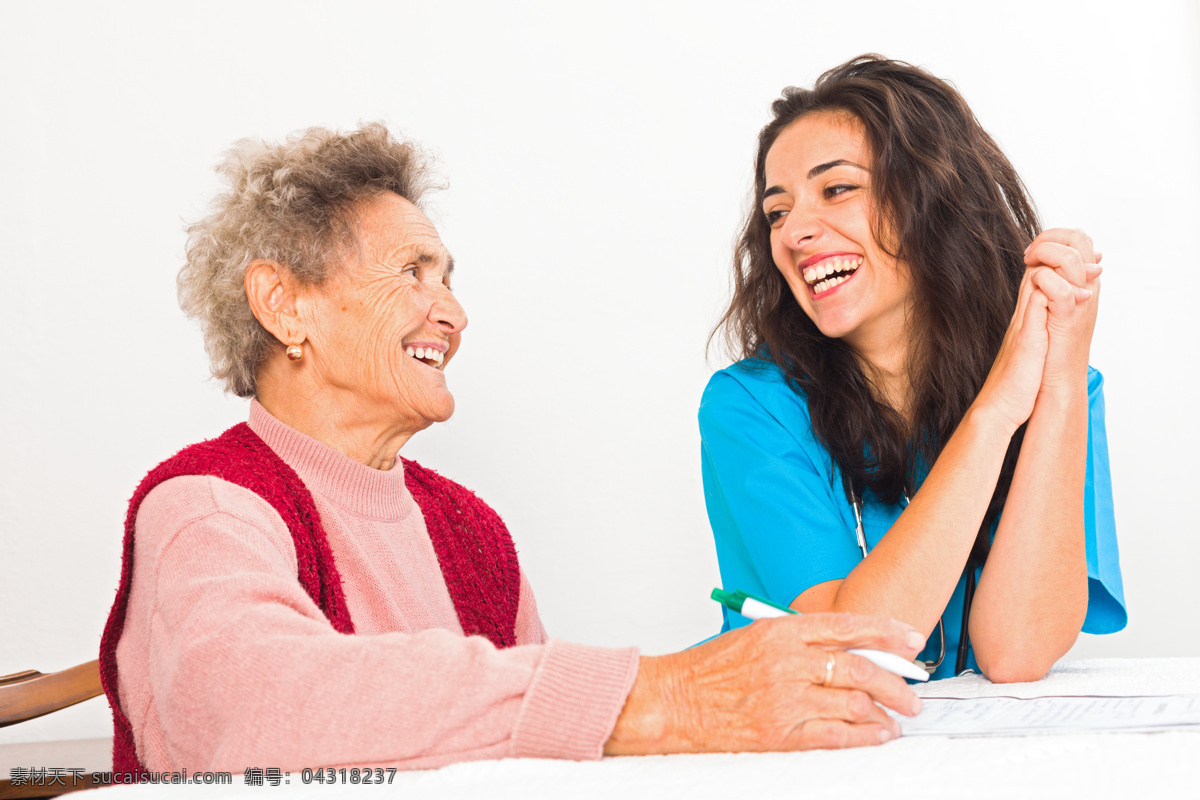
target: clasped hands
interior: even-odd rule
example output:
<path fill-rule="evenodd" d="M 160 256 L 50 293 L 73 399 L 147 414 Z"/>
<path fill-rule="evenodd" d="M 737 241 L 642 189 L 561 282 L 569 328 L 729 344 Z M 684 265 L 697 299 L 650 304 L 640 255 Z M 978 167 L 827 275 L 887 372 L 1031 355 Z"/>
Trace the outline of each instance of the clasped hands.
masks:
<path fill-rule="evenodd" d="M 1016 307 L 1001 347 L 979 397 L 979 402 L 998 410 L 1013 431 L 1029 418 L 1040 396 L 1063 395 L 1081 389 L 1085 392 L 1088 357 L 1098 306 L 1102 255 L 1094 250 L 1091 238 L 1078 229 L 1049 229 L 1036 237 L 1024 254 L 1026 269 L 1020 288 Z"/>

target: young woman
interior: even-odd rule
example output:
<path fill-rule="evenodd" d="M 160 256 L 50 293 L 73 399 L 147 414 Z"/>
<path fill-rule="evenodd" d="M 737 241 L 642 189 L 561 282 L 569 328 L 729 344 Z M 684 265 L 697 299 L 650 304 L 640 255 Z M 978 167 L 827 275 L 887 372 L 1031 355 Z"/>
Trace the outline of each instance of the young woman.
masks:
<path fill-rule="evenodd" d="M 1099 373 L 1087 366 L 1098 301 L 1100 256 L 1080 231 L 1052 230 L 1040 233 L 1036 213 L 1014 169 L 953 88 L 915 66 L 866 55 L 825 73 L 812 90 L 786 89 L 759 138 L 753 205 L 736 250 L 733 299 L 719 326 L 741 360 L 711 378 L 700 407 L 705 495 L 725 586 L 765 596 L 802 612 L 845 611 L 893 616 L 931 635 L 921 658 L 937 678 L 975 667 L 995 681 L 1037 680 L 1072 646 L 1081 630 L 1102 634 L 1123 628 L 1126 618 L 1115 536 Z M 725 629 L 747 624 L 739 615 L 726 611 Z"/>

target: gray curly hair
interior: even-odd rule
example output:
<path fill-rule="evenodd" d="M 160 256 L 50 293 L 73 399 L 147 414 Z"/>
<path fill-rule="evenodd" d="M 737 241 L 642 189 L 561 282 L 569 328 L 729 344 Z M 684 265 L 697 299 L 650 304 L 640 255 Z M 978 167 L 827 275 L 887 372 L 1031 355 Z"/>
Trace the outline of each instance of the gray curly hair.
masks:
<path fill-rule="evenodd" d="M 345 134 L 317 127 L 297 132 L 276 144 L 246 138 L 236 143 L 216 170 L 228 182 L 228 189 L 216 197 L 207 216 L 187 228 L 186 262 L 176 278 L 181 309 L 201 324 L 213 376 L 222 381 L 229 392 L 246 398 L 256 394 L 256 371 L 271 352 L 283 345 L 258 322 L 251 310 L 244 288 L 245 269 L 257 258 L 283 264 L 303 285 L 321 285 L 355 244 L 354 231 L 347 217 L 352 205 L 365 198 L 391 191 L 419 206 L 421 198 L 433 185 L 427 158 L 415 144 L 394 139 L 383 124 L 372 123 Z"/>

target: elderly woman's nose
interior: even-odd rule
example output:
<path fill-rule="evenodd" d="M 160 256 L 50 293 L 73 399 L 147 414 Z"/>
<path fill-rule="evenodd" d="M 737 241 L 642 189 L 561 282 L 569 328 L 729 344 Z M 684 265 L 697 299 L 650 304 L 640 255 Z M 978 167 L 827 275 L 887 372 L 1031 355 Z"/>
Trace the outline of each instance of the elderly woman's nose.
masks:
<path fill-rule="evenodd" d="M 431 307 L 429 317 L 432 322 L 448 334 L 460 333 L 466 326 L 468 321 L 464 310 L 458 300 L 448 289 L 444 289 Z"/>

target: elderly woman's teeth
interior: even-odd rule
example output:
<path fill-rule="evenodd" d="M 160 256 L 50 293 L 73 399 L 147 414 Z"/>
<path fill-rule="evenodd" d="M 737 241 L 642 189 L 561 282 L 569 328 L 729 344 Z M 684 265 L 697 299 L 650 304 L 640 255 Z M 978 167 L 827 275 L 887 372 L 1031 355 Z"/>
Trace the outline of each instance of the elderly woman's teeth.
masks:
<path fill-rule="evenodd" d="M 863 264 L 863 257 L 845 257 L 826 260 L 816 265 L 805 268 L 803 275 L 805 281 L 818 293 L 826 290 L 843 282 L 856 270 Z"/>
<path fill-rule="evenodd" d="M 433 347 L 425 348 L 408 346 L 405 350 L 406 354 L 410 357 L 435 365 L 439 365 L 443 363 L 444 357 L 442 352 Z"/>

